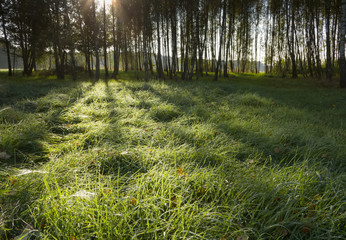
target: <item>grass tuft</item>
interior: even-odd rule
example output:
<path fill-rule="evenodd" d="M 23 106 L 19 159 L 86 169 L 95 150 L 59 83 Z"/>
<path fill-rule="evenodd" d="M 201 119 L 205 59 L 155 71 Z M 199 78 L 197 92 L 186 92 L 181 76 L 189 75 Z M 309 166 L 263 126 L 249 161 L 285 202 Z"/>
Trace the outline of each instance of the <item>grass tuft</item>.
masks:
<path fill-rule="evenodd" d="M 322 88 L 304 80 L 280 79 L 262 76 L 236 75 L 215 83 L 205 79 L 195 82 L 142 82 L 132 80 L 131 74 L 122 73 L 118 80 L 100 81 L 96 83 L 35 79 L 0 80 L 3 90 L 0 100 L 0 239 L 248 239 L 342 239 L 346 234 L 344 224 L 346 220 L 345 209 L 345 132 L 346 100 L 343 90 Z"/>

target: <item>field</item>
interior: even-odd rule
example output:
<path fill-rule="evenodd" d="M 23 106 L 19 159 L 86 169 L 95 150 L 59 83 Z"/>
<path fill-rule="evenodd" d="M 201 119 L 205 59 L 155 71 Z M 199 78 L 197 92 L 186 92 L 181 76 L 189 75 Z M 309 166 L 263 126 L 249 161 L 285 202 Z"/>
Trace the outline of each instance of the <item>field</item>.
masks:
<path fill-rule="evenodd" d="M 4 73 L 0 73 L 0 239 L 88 239 L 300 239 L 344 239 L 346 218 L 346 94 L 345 90 L 323 87 L 307 80 L 247 75 L 233 75 L 228 79 L 212 82 L 212 77 L 197 81 L 135 81 L 133 73 L 121 73 L 119 80 L 99 81 L 62 81 L 40 77 L 8 79 Z"/>

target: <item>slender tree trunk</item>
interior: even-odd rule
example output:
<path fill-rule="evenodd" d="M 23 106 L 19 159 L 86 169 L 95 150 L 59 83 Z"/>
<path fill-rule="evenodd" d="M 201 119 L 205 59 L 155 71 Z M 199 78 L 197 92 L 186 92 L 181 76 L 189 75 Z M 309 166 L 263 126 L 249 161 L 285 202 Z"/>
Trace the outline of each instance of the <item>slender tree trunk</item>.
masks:
<path fill-rule="evenodd" d="M 112 32 L 113 50 L 113 69 L 112 78 L 116 79 L 117 77 L 117 70 L 116 72 L 117 66 L 117 51 L 116 32 L 115 27 L 116 23 L 115 8 L 115 1 L 113 0 L 112 3 L 111 7 L 112 25 Z"/>
<path fill-rule="evenodd" d="M 214 35 L 216 35 L 215 30 L 214 17 L 213 19 L 214 15 L 215 14 L 212 14 L 210 23 L 211 25 L 211 29 L 210 38 L 211 42 L 210 47 L 210 55 L 211 59 L 210 70 L 212 72 L 214 71 L 214 67 L 215 57 L 214 50 L 215 48 Z"/>
<path fill-rule="evenodd" d="M 333 18 L 333 21 L 332 26 L 333 26 L 331 35 L 332 37 L 332 68 L 336 67 L 335 66 L 335 62 L 337 51 L 337 26 L 339 25 L 338 20 L 338 18 L 336 14 L 335 15 Z"/>
<path fill-rule="evenodd" d="M 95 66 L 96 70 L 95 77 L 95 81 L 98 81 L 100 77 L 100 65 L 99 52 L 99 48 L 97 24 L 96 11 L 95 0 L 93 0 L 92 3 L 93 12 L 94 30 L 94 49 L 96 60 Z"/>
<path fill-rule="evenodd" d="M 206 49 L 207 35 L 208 29 L 209 11 L 209 7 L 208 3 L 205 2 L 206 6 L 205 12 L 204 12 L 206 16 L 204 18 L 204 34 L 203 41 L 199 42 L 201 43 L 199 47 L 199 71 L 197 75 L 197 79 L 198 78 L 201 76 L 203 76 L 203 53 L 207 51 L 204 49 Z M 207 61 L 207 59 L 204 60 Z M 204 68 L 206 66 L 205 64 Z M 205 54 L 206 57 L 206 52 Z"/>
<path fill-rule="evenodd" d="M 320 23 L 319 14 L 319 10 L 316 8 L 315 20 L 317 33 L 315 35 L 315 30 L 314 33 L 315 39 L 314 43 L 316 58 L 316 62 L 318 77 L 321 78 L 322 74 L 322 70 L 320 54 L 320 36 L 323 29 L 320 29 Z"/>
<path fill-rule="evenodd" d="M 228 62 L 230 47 L 232 31 L 232 14 L 231 3 L 229 6 L 229 13 L 230 15 L 229 20 L 228 31 L 228 35 L 226 47 L 226 51 L 225 55 L 226 55 L 224 66 L 224 76 L 225 78 L 228 77 Z"/>
<path fill-rule="evenodd" d="M 176 15 L 175 6 L 171 6 L 171 21 L 172 47 L 172 74 L 176 79 L 177 73 L 178 60 L 177 57 L 177 19 Z"/>
<path fill-rule="evenodd" d="M 275 31 L 275 26 L 276 14 L 274 11 L 272 19 L 272 30 L 271 43 L 270 60 L 270 73 L 274 72 L 273 71 L 273 61 L 274 53 L 274 49 L 275 43 L 274 45 L 275 34 L 276 36 Z"/>
<path fill-rule="evenodd" d="M 342 88 L 346 88 L 346 69 L 345 50 L 345 45 L 346 25 L 346 0 L 342 0 L 342 7 L 341 12 L 342 12 L 341 16 L 340 27 L 340 51 L 339 55 L 340 77 L 340 87 Z"/>
<path fill-rule="evenodd" d="M 5 14 L 4 10 L 2 6 L 2 3 L 0 3 L 0 13 L 1 11 L 3 33 L 6 47 L 6 51 L 8 64 L 8 75 L 11 76 L 12 76 L 12 68 L 11 64 L 10 49 L 10 44 L 8 40 L 7 33 L 6 25 Z"/>
<path fill-rule="evenodd" d="M 165 79 L 165 74 L 164 76 L 163 70 L 161 54 L 161 44 L 160 27 L 160 20 L 159 9 L 158 9 L 157 10 L 156 15 L 157 33 L 158 52 L 157 57 L 157 70 L 158 78 L 161 79 Z M 157 5 L 157 9 L 158 7 Z"/>
<path fill-rule="evenodd" d="M 54 22 L 55 26 L 54 27 L 53 46 L 55 61 L 57 78 L 60 79 L 64 79 L 64 67 L 63 54 L 61 41 L 60 30 L 60 5 L 58 0 L 54 0 Z M 24 72 L 29 70 L 28 69 L 28 61 L 23 57 L 24 67 Z M 25 53 L 25 58 L 28 58 L 28 54 L 26 54 Z"/>
<path fill-rule="evenodd" d="M 149 75 L 148 60 L 148 56 L 147 43 L 147 39 L 145 34 L 143 37 L 144 57 L 144 61 L 145 77 L 145 81 L 149 81 Z M 144 32 L 146 28 L 145 25 L 145 24 L 143 20 L 144 26 L 143 26 L 144 28 Z"/>
<path fill-rule="evenodd" d="M 245 39 L 245 43 L 243 43 L 242 54 L 242 72 L 243 74 L 246 70 L 246 67 L 248 59 L 248 55 L 249 49 L 248 51 L 249 43 L 249 35 L 250 35 L 249 31 L 250 31 L 249 27 L 248 16 L 248 11 L 246 7 L 245 9 L 245 20 L 244 29 Z M 272 42 L 272 48 L 274 44 Z"/>
<path fill-rule="evenodd" d="M 230 38 L 231 42 L 231 47 L 230 45 L 231 50 L 230 63 L 230 68 L 231 72 L 234 72 L 234 50 L 235 52 L 234 47 L 234 34 L 235 36 L 234 32 L 236 31 L 232 30 Z M 230 21 L 232 24 L 232 26 L 235 26 L 235 14 L 234 5 L 231 6 L 233 6 L 232 9 L 232 19 L 231 17 Z"/>
<path fill-rule="evenodd" d="M 126 31 L 124 33 L 124 58 L 125 72 L 127 72 L 129 67 L 128 60 L 128 35 Z"/>
<path fill-rule="evenodd" d="M 103 36 L 104 37 L 103 41 L 104 59 L 105 77 L 108 78 L 109 76 L 108 70 L 107 57 L 107 31 L 106 10 L 106 1 L 104 0 L 103 3 Z"/>
<path fill-rule="evenodd" d="M 82 44 L 82 48 L 85 56 L 85 72 L 88 72 L 90 76 L 90 60 L 88 55 L 89 55 L 88 43 L 88 39 L 85 33 L 85 30 L 83 29 L 81 11 L 81 7 L 79 4 L 77 7 L 78 21 L 79 31 L 81 35 Z"/>
<path fill-rule="evenodd" d="M 117 28 L 117 34 L 116 43 L 116 50 L 114 63 L 115 65 L 115 76 L 117 76 L 119 72 L 120 64 L 120 57 L 121 53 L 120 51 L 122 39 L 122 32 L 123 26 L 122 24 L 119 16 L 118 15 L 116 20 Z"/>
<path fill-rule="evenodd" d="M 161 26 L 162 30 L 161 31 L 163 38 L 163 50 L 165 58 L 163 58 L 163 68 L 166 73 L 167 77 L 169 77 L 169 62 L 167 55 L 168 57 L 168 51 L 169 53 L 168 46 L 168 37 L 167 32 L 169 31 L 165 31 L 164 19 L 162 16 L 161 22 L 162 22 Z"/>
<path fill-rule="evenodd" d="M 183 71 L 184 67 L 184 60 L 185 58 L 184 53 L 185 49 L 183 48 L 185 48 L 184 41 L 184 25 L 186 25 L 186 21 L 184 24 L 182 17 L 182 14 L 180 14 L 180 22 L 181 20 L 180 29 L 180 51 L 181 55 L 180 62 L 180 71 Z"/>
<path fill-rule="evenodd" d="M 139 69 L 138 54 L 139 54 L 138 49 L 138 38 L 136 35 L 135 40 L 135 61 L 136 77 L 138 81 L 139 79 Z"/>
<path fill-rule="evenodd" d="M 255 73 L 257 74 L 259 71 L 257 62 L 258 60 L 258 36 L 259 28 L 258 30 L 259 25 L 260 15 L 260 10 L 259 6 L 257 6 L 256 11 L 256 22 L 255 39 Z"/>
<path fill-rule="evenodd" d="M 142 62 L 143 45 L 143 41 L 142 36 L 140 33 L 138 36 L 138 59 L 139 71 L 142 72 L 143 65 Z"/>
<path fill-rule="evenodd" d="M 170 46 L 169 29 L 169 15 L 167 10 L 166 23 L 166 31 L 167 47 L 167 56 L 168 72 L 168 76 L 171 80 L 172 78 L 172 68 L 170 54 Z"/>
<path fill-rule="evenodd" d="M 148 43 L 148 49 L 149 47 L 148 52 L 149 68 L 150 69 L 151 77 L 153 77 L 154 73 L 153 64 L 152 57 L 153 59 L 152 50 L 153 48 L 151 44 L 149 43 L 153 43 L 152 37 L 154 36 L 150 35 L 149 36 L 148 35 L 149 39 L 147 43 Z M 154 53 L 154 57 L 155 59 L 155 55 Z"/>
<path fill-rule="evenodd" d="M 208 76 L 208 72 L 209 68 L 208 63 L 208 52 L 207 45 L 205 45 L 205 51 L 204 49 L 205 55 L 205 62 L 204 60 L 205 64 L 205 67 L 204 65 L 205 71 L 206 76 Z"/>
<path fill-rule="evenodd" d="M 17 59 L 16 58 L 16 48 L 14 48 L 13 51 L 12 55 L 13 59 L 12 70 L 12 76 L 16 75 L 15 74 L 16 64 Z"/>
<path fill-rule="evenodd" d="M 191 81 L 193 76 L 195 64 L 197 60 L 197 50 L 199 43 L 198 45 L 199 33 L 199 12 L 198 8 L 196 9 L 195 10 L 195 14 L 196 24 L 195 28 L 193 28 L 195 31 L 195 35 L 192 31 L 192 35 L 194 35 L 193 39 L 193 55 L 191 61 L 191 69 L 189 77 L 189 81 L 190 79 Z M 197 64 L 196 65 L 197 67 Z"/>
<path fill-rule="evenodd" d="M 190 31 L 191 17 L 192 19 L 191 13 L 188 9 L 190 8 L 189 5 L 188 1 L 186 7 L 187 11 L 186 22 L 186 38 L 184 62 L 184 69 L 182 74 L 182 78 L 184 81 L 187 77 L 188 79 L 189 63 L 189 54 L 190 36 Z"/>
<path fill-rule="evenodd" d="M 133 40 L 131 36 L 132 33 L 130 31 L 127 36 L 127 43 L 128 49 L 129 63 L 130 69 L 131 71 L 135 70 L 135 64 L 133 60 L 133 51 L 132 46 Z"/>
<path fill-rule="evenodd" d="M 93 77 L 92 62 L 92 58 L 93 58 L 90 47 L 90 39 L 91 38 L 87 37 L 87 51 L 86 55 L 87 59 L 87 68 L 88 74 L 90 78 Z"/>
<path fill-rule="evenodd" d="M 226 7 L 227 5 L 226 0 L 223 0 L 223 8 L 222 12 L 223 12 L 222 16 L 222 20 L 221 33 L 219 44 L 219 48 L 218 59 L 216 67 L 215 74 L 213 80 L 213 81 L 217 81 L 218 80 L 219 70 L 221 66 L 221 57 L 222 51 L 221 53 L 223 43 L 224 33 L 226 18 Z"/>
<path fill-rule="evenodd" d="M 269 32 L 269 6 L 267 7 L 266 16 L 267 18 L 266 23 L 266 27 L 265 44 L 265 72 L 267 75 L 269 71 L 268 64 L 268 48 Z"/>
<path fill-rule="evenodd" d="M 278 72 L 283 74 L 280 75 L 284 78 L 286 75 L 285 71 L 283 71 L 282 62 L 282 55 L 283 51 L 281 42 L 283 42 L 283 34 L 281 28 L 282 30 L 281 21 L 281 9 L 279 9 L 278 18 L 277 18 L 278 23 L 277 24 L 278 28 L 277 41 L 277 46 L 278 64 Z"/>
<path fill-rule="evenodd" d="M 296 63 L 294 46 L 295 46 L 294 36 L 295 32 L 295 15 L 293 3 L 292 2 L 290 6 L 291 14 L 291 25 L 290 27 L 289 10 L 288 8 L 289 4 L 288 5 L 289 0 L 286 0 L 286 25 L 287 23 L 286 30 L 286 34 L 288 47 L 292 65 L 292 76 L 293 78 L 297 78 L 297 72 Z M 291 27 L 291 38 L 289 35 L 289 31 Z"/>
<path fill-rule="evenodd" d="M 325 4 L 326 20 L 326 46 L 327 54 L 326 59 L 327 57 L 326 68 L 326 73 L 327 79 L 328 81 L 332 81 L 332 71 L 331 60 L 331 56 L 330 37 L 330 0 L 325 0 Z"/>
<path fill-rule="evenodd" d="M 69 36 L 68 41 L 69 49 L 69 53 L 71 60 L 71 70 L 73 82 L 77 80 L 77 76 L 75 60 L 75 48 L 73 40 L 73 34 L 71 26 L 71 23 L 69 15 L 70 6 L 67 4 L 66 0 L 64 0 L 65 10 L 65 18 L 66 22 L 65 24 L 67 27 L 67 31 Z"/>
<path fill-rule="evenodd" d="M 292 8 L 291 13 L 292 11 L 291 22 L 292 23 L 291 30 L 291 52 L 292 70 L 292 76 L 293 78 L 297 78 L 298 76 L 296 63 L 295 48 L 294 49 L 295 43 L 295 31 L 296 33 L 295 26 L 295 11 L 293 3 L 292 4 Z"/>
<path fill-rule="evenodd" d="M 141 10 L 142 22 L 142 32 L 143 38 L 142 36 L 143 46 L 143 50 L 144 64 L 145 76 L 144 78 L 146 82 L 149 81 L 149 74 L 148 57 L 148 32 L 147 28 L 149 24 L 148 24 L 147 20 L 148 20 L 147 16 L 144 14 L 142 13 L 147 12 L 147 10 L 146 5 L 143 5 L 143 2 L 141 2 L 142 4 Z"/>
<path fill-rule="evenodd" d="M 314 73 L 313 68 L 313 61 L 312 44 L 313 44 L 312 42 L 310 29 L 309 22 L 312 22 L 308 19 L 310 18 L 308 13 L 307 12 L 309 10 L 306 10 L 306 23 L 305 29 L 307 42 L 306 41 L 307 49 L 307 53 L 306 57 L 308 65 L 308 70 L 310 74 L 310 75 L 312 78 Z"/>

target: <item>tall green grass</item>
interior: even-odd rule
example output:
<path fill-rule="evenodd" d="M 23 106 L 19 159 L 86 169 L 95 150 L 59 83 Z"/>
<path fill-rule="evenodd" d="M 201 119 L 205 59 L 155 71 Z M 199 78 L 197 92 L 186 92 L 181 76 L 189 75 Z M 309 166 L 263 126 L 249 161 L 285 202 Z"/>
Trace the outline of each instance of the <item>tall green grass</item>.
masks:
<path fill-rule="evenodd" d="M 117 81 L 81 82 L 35 79 L 1 80 L 0 113 L 0 201 L 0 238 L 47 239 L 342 239 L 346 236 L 345 217 L 346 95 L 343 90 L 323 88 L 305 80 L 284 79 L 236 75 L 216 83 L 207 79 L 196 82 L 168 81 L 154 81 L 146 82 L 134 81 L 133 75 L 123 73 Z"/>

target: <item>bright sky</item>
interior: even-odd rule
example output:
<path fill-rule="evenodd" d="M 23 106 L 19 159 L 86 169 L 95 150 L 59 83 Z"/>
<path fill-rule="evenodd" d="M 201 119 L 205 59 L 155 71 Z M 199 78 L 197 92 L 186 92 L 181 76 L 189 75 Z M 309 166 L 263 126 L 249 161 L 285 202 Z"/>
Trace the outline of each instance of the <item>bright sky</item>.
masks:
<path fill-rule="evenodd" d="M 102 6 L 103 6 L 103 0 L 95 0 L 97 4 L 97 5 Z M 112 2 L 112 0 L 106 0 L 106 6 L 110 6 Z"/>

